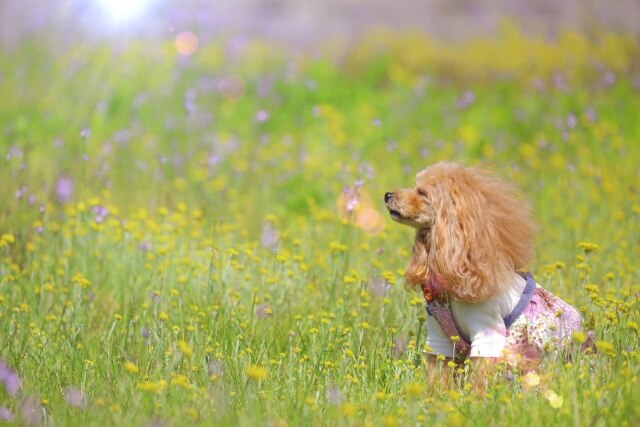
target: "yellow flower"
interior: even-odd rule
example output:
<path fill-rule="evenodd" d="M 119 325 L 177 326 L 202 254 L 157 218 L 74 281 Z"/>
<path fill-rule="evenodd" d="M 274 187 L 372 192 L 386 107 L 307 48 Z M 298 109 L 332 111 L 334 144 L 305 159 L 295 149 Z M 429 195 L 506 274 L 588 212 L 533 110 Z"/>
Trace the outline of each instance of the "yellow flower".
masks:
<path fill-rule="evenodd" d="M 161 393 L 166 387 L 166 381 L 160 380 L 161 381 L 149 382 L 150 381 L 141 382 L 136 385 L 136 389 L 141 391 L 153 393 Z"/>
<path fill-rule="evenodd" d="M 0 241 L 1 241 L 7 244 L 11 244 L 15 242 L 15 238 L 12 234 L 6 233 L 1 236 Z"/>
<path fill-rule="evenodd" d="M 169 318 L 168 314 L 164 312 L 160 312 L 158 316 L 159 319 L 163 321 L 165 321 L 169 319 Z"/>
<path fill-rule="evenodd" d="M 573 332 L 573 341 L 575 341 L 577 343 L 581 344 L 585 342 L 587 337 L 585 333 L 580 331 L 577 331 Z"/>
<path fill-rule="evenodd" d="M 76 273 L 72 278 L 72 282 L 76 284 L 82 288 L 85 288 L 89 286 L 91 282 L 85 277 L 80 273 Z"/>
<path fill-rule="evenodd" d="M 171 385 L 174 385 L 182 387 L 185 389 L 189 389 L 190 387 L 189 381 L 185 375 L 176 375 L 175 377 L 171 379 Z"/>
<path fill-rule="evenodd" d="M 578 245 L 579 248 L 583 250 L 586 254 L 588 254 L 599 249 L 599 245 L 595 243 L 587 242 L 580 242 Z"/>
<path fill-rule="evenodd" d="M 460 427 L 466 425 L 465 420 L 462 414 L 461 414 L 457 411 L 453 411 L 448 414 L 447 421 L 447 425 L 455 427 Z"/>
<path fill-rule="evenodd" d="M 613 353 L 615 349 L 614 345 L 606 341 L 600 340 L 596 342 L 596 348 L 600 351 L 606 353 Z"/>
<path fill-rule="evenodd" d="M 553 390 L 549 389 L 544 392 L 544 396 L 549 402 L 552 408 L 553 408 L 557 409 L 562 407 L 563 405 L 563 400 L 562 396 L 557 395 Z"/>
<path fill-rule="evenodd" d="M 398 426 L 399 422 L 397 418 L 391 415 L 387 415 L 382 418 L 382 425 L 385 427 L 393 427 Z"/>
<path fill-rule="evenodd" d="M 347 402 L 342 405 L 342 412 L 343 416 L 348 417 L 355 415 L 356 409 L 354 405 Z"/>
<path fill-rule="evenodd" d="M 247 367 L 247 369 L 246 374 L 249 379 L 256 380 L 261 380 L 265 379 L 267 375 L 267 371 L 266 368 L 252 364 Z"/>
<path fill-rule="evenodd" d="M 193 352 L 190 346 L 186 341 L 182 340 L 178 340 L 177 345 L 179 349 L 185 356 L 190 357 L 193 353 Z"/>
<path fill-rule="evenodd" d="M 352 276 L 348 275 L 345 275 L 343 279 L 343 280 L 345 284 L 349 284 L 356 283 L 356 279 Z"/>
<path fill-rule="evenodd" d="M 460 399 L 460 393 L 455 390 L 451 389 L 448 393 L 450 397 L 452 400 L 456 400 Z"/>
<path fill-rule="evenodd" d="M 524 378 L 524 380 L 523 384 L 527 387 L 535 387 L 539 385 L 540 383 L 540 377 L 534 372 L 528 372 Z"/>
<path fill-rule="evenodd" d="M 330 250 L 340 252 L 346 252 L 348 248 L 347 246 L 338 242 L 332 241 L 334 242 L 330 242 L 329 246 Z"/>
<path fill-rule="evenodd" d="M 411 382 L 405 385 L 405 391 L 406 395 L 410 398 L 417 398 L 421 396 L 424 391 L 425 386 L 423 382 L 419 382 L 418 381 L 414 382 Z"/>
<path fill-rule="evenodd" d="M 396 276 L 393 272 L 389 271 L 385 271 L 381 273 L 381 275 L 386 282 L 391 285 L 394 285 L 396 282 Z"/>
<path fill-rule="evenodd" d="M 127 371 L 131 373 L 138 373 L 139 371 L 139 367 L 134 363 L 129 361 L 125 361 L 123 365 L 124 369 Z"/>

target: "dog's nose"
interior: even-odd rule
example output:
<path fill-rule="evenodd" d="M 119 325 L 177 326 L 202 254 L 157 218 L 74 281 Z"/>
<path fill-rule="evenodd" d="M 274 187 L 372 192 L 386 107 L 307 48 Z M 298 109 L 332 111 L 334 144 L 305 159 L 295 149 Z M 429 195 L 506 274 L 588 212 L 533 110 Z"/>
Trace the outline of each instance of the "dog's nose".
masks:
<path fill-rule="evenodd" d="M 385 203 L 389 202 L 389 200 L 393 197 L 393 193 L 389 192 L 386 192 L 384 196 Z"/>

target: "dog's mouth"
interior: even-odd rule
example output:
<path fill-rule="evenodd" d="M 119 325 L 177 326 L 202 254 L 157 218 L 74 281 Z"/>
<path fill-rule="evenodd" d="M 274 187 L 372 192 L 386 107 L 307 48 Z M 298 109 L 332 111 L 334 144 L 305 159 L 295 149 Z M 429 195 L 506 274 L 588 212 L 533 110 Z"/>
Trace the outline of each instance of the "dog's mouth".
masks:
<path fill-rule="evenodd" d="M 389 212 L 392 217 L 402 217 L 402 215 L 396 210 L 392 209 L 388 209 Z"/>
<path fill-rule="evenodd" d="M 389 208 L 387 208 L 392 219 L 397 220 L 405 219 L 404 218 L 404 216 L 400 214 L 400 212 L 394 209 L 387 207 Z"/>
<path fill-rule="evenodd" d="M 400 211 L 393 208 L 387 206 L 391 219 L 396 222 L 402 224 L 417 228 L 420 228 L 422 225 L 414 218 L 403 215 Z"/>

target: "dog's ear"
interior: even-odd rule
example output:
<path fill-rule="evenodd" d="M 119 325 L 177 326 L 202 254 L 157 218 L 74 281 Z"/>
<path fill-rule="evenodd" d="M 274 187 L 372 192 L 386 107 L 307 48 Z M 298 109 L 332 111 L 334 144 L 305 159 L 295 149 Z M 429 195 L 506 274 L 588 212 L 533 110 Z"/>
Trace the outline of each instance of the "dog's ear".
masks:
<path fill-rule="evenodd" d="M 431 195 L 432 206 L 436 214 L 428 251 L 429 255 L 429 262 L 432 266 L 434 271 L 443 279 L 443 284 L 447 290 L 455 299 L 472 302 L 488 298 L 484 286 L 486 278 L 478 264 L 482 262 L 483 255 L 474 253 L 472 239 L 481 239 L 486 242 L 490 237 L 491 231 L 481 229 L 484 215 L 482 207 L 474 200 L 478 195 L 469 194 L 465 189 L 459 188 L 460 184 L 454 180 L 446 179 L 436 185 L 433 189 Z"/>
<path fill-rule="evenodd" d="M 514 270 L 524 267 L 532 255 L 533 223 L 528 206 L 519 196 L 517 189 L 511 184 L 498 178 L 489 171 L 477 168 L 461 169 L 436 183 L 430 194 L 431 203 L 435 213 L 435 219 L 428 245 L 428 264 L 434 272 L 442 277 L 444 285 L 454 299 L 469 302 L 481 302 L 512 285 Z"/>
<path fill-rule="evenodd" d="M 416 230 L 411 258 L 404 275 L 405 281 L 405 285 L 407 288 L 416 289 L 420 287 L 425 281 L 429 272 L 428 262 L 429 236 L 429 232 L 423 229 Z"/>

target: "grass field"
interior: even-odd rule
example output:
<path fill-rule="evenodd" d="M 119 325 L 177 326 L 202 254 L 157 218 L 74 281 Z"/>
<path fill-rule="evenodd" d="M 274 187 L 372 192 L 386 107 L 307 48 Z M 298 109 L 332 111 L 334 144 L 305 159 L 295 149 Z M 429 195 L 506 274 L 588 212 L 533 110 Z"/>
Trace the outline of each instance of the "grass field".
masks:
<path fill-rule="evenodd" d="M 566 33 L 551 41 L 526 37 L 507 27 L 499 36 L 456 44 L 437 43 L 418 34 L 375 33 L 348 47 L 327 45 L 320 55 L 296 53 L 262 42 L 225 39 L 201 45 L 193 55 L 178 55 L 175 42 L 121 42 L 117 47 L 96 42 L 45 50 L 42 40 L 27 41 L 0 57 L 0 383 L 0 423 L 35 425 L 292 425 L 638 425 L 640 253 L 640 47 L 634 38 L 611 34 L 584 36 Z M 428 386 L 422 358 L 425 313 L 421 296 L 404 290 L 402 276 L 412 245 L 411 231 L 388 220 L 383 203 L 383 192 L 412 185 L 416 171 L 440 159 L 487 165 L 518 184 L 534 206 L 539 225 L 536 257 L 530 268 L 539 283 L 578 307 L 597 336 L 598 354 L 576 354 L 570 363 L 550 353 L 536 375 L 495 375 L 486 394 L 463 382 L 454 388 Z M 195 46 L 187 35 L 176 46 L 185 53 Z"/>

